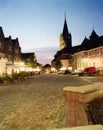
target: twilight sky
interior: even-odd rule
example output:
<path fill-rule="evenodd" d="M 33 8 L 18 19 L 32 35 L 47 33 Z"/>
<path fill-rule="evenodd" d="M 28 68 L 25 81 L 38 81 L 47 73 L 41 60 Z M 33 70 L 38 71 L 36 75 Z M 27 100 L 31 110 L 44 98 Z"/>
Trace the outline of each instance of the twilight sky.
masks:
<path fill-rule="evenodd" d="M 10 34 L 13 38 L 19 37 L 19 42 L 22 49 L 22 52 L 35 52 L 37 57 L 38 62 L 42 63 L 43 64 L 50 63 L 59 48 L 59 38 L 61 31 L 62 33 L 64 22 L 64 15 L 66 11 L 66 17 L 69 31 L 72 35 L 72 44 L 73 46 L 81 44 L 85 36 L 89 37 L 93 29 L 94 28 L 98 35 L 103 35 L 103 0 L 0 0 L 0 26 L 3 28 L 4 34 L 7 38 Z"/>

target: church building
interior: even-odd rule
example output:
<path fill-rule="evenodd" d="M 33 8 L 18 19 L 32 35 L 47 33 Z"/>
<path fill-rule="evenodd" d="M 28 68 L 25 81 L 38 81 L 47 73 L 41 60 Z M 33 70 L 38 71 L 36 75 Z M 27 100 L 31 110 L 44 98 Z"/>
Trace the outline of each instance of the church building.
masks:
<path fill-rule="evenodd" d="M 53 57 L 55 57 L 53 61 L 52 62 L 52 66 L 55 67 L 55 64 L 58 60 L 59 59 L 61 63 L 61 67 L 65 69 L 69 69 L 67 68 L 71 67 L 69 62 L 71 58 L 72 44 L 72 36 L 68 29 L 66 18 L 66 16 L 65 14 L 64 24 L 62 33 L 60 35 L 60 41 L 59 50 L 55 56 Z"/>

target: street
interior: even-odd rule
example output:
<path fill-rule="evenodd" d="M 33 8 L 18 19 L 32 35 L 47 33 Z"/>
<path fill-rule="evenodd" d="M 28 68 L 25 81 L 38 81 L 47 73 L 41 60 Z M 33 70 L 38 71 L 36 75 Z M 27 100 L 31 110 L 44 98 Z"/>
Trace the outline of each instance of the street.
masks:
<path fill-rule="evenodd" d="M 101 77 L 81 77 L 73 75 L 67 75 L 47 74 L 44 74 L 40 75 L 36 75 L 22 81 L 19 81 L 14 84 L 10 84 L 6 86 L 1 84 L 0 89 L 0 130 L 45 130 L 55 128 L 60 128 L 65 127 L 66 119 L 66 111 L 67 107 L 63 94 L 63 88 L 67 86 L 81 86 L 94 83 L 95 82 L 103 82 Z"/>

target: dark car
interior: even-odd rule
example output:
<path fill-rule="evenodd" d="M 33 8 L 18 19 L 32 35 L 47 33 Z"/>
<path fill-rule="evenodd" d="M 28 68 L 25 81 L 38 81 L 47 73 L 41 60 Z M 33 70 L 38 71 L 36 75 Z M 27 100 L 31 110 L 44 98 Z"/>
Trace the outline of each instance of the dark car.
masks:
<path fill-rule="evenodd" d="M 58 74 L 69 74 L 72 73 L 68 70 L 60 70 L 59 69 Z"/>
<path fill-rule="evenodd" d="M 81 76 L 85 76 L 83 75 L 87 76 L 88 75 L 89 76 L 97 74 L 96 73 L 96 68 L 94 67 L 88 67 L 84 69 L 84 71 L 79 72 L 78 75 Z"/>

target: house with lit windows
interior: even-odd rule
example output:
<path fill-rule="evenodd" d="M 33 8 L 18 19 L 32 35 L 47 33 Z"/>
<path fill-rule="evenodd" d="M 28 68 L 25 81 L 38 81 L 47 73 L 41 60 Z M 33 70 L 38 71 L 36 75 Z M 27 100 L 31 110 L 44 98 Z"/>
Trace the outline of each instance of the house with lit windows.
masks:
<path fill-rule="evenodd" d="M 19 71 L 19 64 L 21 60 L 21 47 L 20 47 L 18 38 L 14 39 L 11 38 L 11 36 L 7 37 L 5 37 L 3 31 L 2 27 L 0 27 L 0 75 L 7 73 L 10 74 L 14 72 Z"/>
<path fill-rule="evenodd" d="M 76 64 L 75 68 L 77 68 L 77 70 L 81 70 L 87 67 L 94 66 L 95 66 L 97 70 L 102 71 L 103 71 L 103 36 L 98 36 L 94 30 L 93 30 L 91 35 L 90 36 L 88 40 L 85 36 L 85 38 L 82 43 L 77 50 L 73 55 L 74 60 L 75 58 Z"/>

